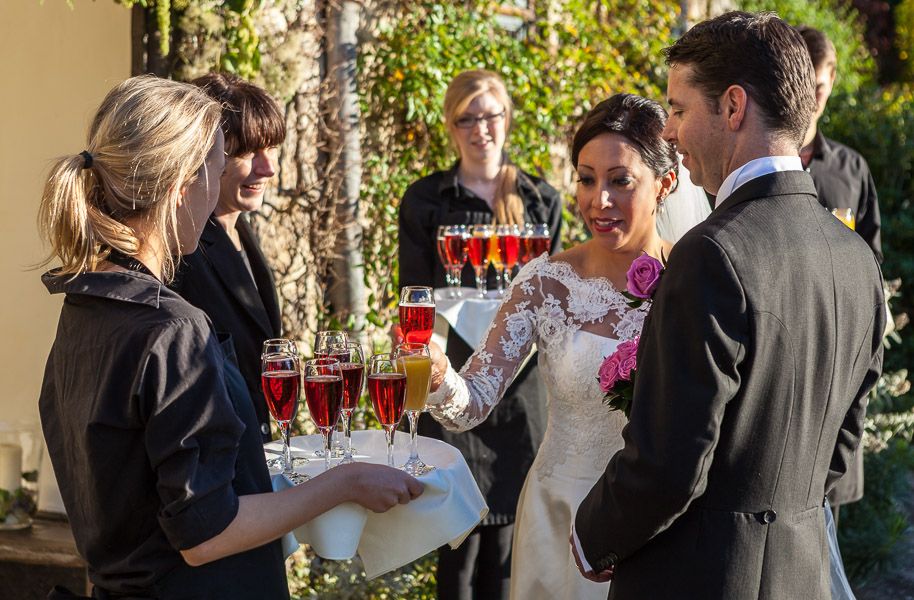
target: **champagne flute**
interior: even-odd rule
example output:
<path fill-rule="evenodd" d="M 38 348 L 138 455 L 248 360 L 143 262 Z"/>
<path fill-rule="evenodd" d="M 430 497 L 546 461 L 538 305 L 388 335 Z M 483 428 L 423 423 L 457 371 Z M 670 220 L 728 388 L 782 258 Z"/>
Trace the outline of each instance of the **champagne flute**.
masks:
<path fill-rule="evenodd" d="M 283 338 L 273 338 L 263 341 L 262 357 L 269 354 L 284 353 L 291 353 L 297 355 L 299 354 L 294 340 Z"/>
<path fill-rule="evenodd" d="M 363 351 L 360 344 L 353 342 L 330 347 L 329 357 L 339 360 L 343 378 L 344 393 L 342 405 L 340 411 L 343 424 L 345 444 L 344 449 L 344 456 L 340 464 L 346 464 L 354 462 L 353 455 L 354 451 L 351 444 L 351 422 L 353 411 L 357 407 L 363 387 L 365 364 Z"/>
<path fill-rule="evenodd" d="M 308 477 L 294 472 L 291 451 L 289 444 L 291 425 L 297 411 L 301 384 L 301 375 L 298 355 L 291 353 L 273 353 L 265 355 L 262 359 L 262 384 L 267 404 L 271 414 L 278 424 L 282 433 L 283 447 L 280 463 L 283 472 L 293 483 L 297 484 L 308 479 Z"/>
<path fill-rule="evenodd" d="M 518 262 L 518 258 L 520 243 L 520 228 L 516 225 L 501 224 L 496 226 L 496 233 L 498 240 L 498 250 L 500 257 L 500 280 L 499 289 L 503 291 L 510 283 L 512 272 Z"/>
<path fill-rule="evenodd" d="M 466 225 L 443 225 L 438 227 L 438 248 L 439 254 L 446 271 L 450 298 L 457 298 L 462 296 L 461 288 L 461 272 L 467 260 Z"/>
<path fill-rule="evenodd" d="M 321 330 L 316 335 L 314 349 L 314 358 L 323 358 L 328 356 L 328 351 L 332 346 L 345 343 L 349 341 L 346 332 L 339 330 Z M 343 456 L 344 452 L 344 448 L 338 437 L 333 439 L 332 454 L 332 458 L 338 458 Z M 320 458 L 323 454 L 323 449 L 318 449 L 314 454 Z"/>
<path fill-rule="evenodd" d="M 399 308 L 399 315 L 400 327 L 405 341 L 426 344 L 430 341 L 434 329 L 435 313 L 435 301 L 434 292 L 431 287 L 417 286 L 408 286 L 401 289 Z"/>
<path fill-rule="evenodd" d="M 263 341 L 261 359 L 265 358 L 267 355 L 281 353 L 290 353 L 297 356 L 298 354 L 294 340 L 283 338 L 273 338 Z M 283 468 L 284 466 L 282 454 L 280 457 L 267 461 L 268 468 Z M 307 459 L 293 459 L 293 466 L 302 466 L 307 463 Z M 280 424 L 281 437 L 285 438 L 285 432 Z"/>
<path fill-rule="evenodd" d="M 262 353 L 261 359 L 268 355 L 284 353 L 294 355 L 298 359 L 299 355 L 295 341 L 287 338 L 271 338 L 263 342 Z M 301 457 L 292 457 L 292 464 L 293 468 L 307 465 L 309 462 L 307 458 Z M 282 457 L 266 462 L 269 468 L 283 467 Z M 286 433 L 280 423 L 281 436 L 285 438 Z"/>
<path fill-rule="evenodd" d="M 393 440 L 395 429 L 402 416 L 404 406 L 406 389 L 406 376 L 403 372 L 402 360 L 397 358 L 393 353 L 374 354 L 369 361 L 368 388 L 369 394 L 376 416 L 384 429 L 387 443 L 387 465 L 394 468 L 393 451 Z M 398 360 L 401 364 L 398 369 Z"/>
<path fill-rule="evenodd" d="M 829 211 L 851 229 L 854 230 L 856 222 L 854 213 L 851 208 L 836 208 Z"/>
<path fill-rule="evenodd" d="M 311 416 L 323 436 L 323 456 L 325 460 L 325 471 L 330 469 L 331 451 L 330 453 L 331 432 L 336 426 L 340 416 L 340 409 L 344 393 L 343 386 L 343 378 L 339 360 L 332 358 L 317 358 L 305 362 L 304 369 L 304 379 L 305 395 Z"/>
<path fill-rule="evenodd" d="M 523 239 L 526 245 L 526 262 L 538 257 L 544 253 L 548 253 L 551 247 L 551 241 L 550 232 L 547 224 L 543 223 L 539 224 L 526 224 L 526 234 Z"/>
<path fill-rule="evenodd" d="M 469 260 L 474 269 L 477 288 L 477 295 L 481 298 L 485 298 L 486 286 L 486 274 L 489 263 L 489 258 L 491 239 L 494 234 L 494 229 L 492 225 L 484 224 L 472 225 L 468 227 L 467 251 Z"/>
<path fill-rule="evenodd" d="M 408 416 L 410 428 L 410 456 L 407 462 L 399 468 L 414 476 L 420 476 L 432 471 L 435 467 L 427 465 L 419 458 L 417 432 L 417 422 L 420 414 L 425 407 L 429 392 L 431 372 L 431 362 L 429 350 L 427 344 L 411 343 L 405 343 L 396 347 L 396 354 L 399 359 L 398 366 L 406 376 L 406 390 L 405 410 Z"/>
<path fill-rule="evenodd" d="M 314 358 L 323 358 L 327 356 L 327 352 L 331 346 L 342 344 L 349 341 L 347 334 L 343 331 L 337 330 L 321 330 L 316 335 L 314 346 Z"/>
<path fill-rule="evenodd" d="M 493 224 L 493 234 L 490 239 L 489 248 L 489 262 L 496 276 L 496 290 L 499 295 L 504 295 L 504 290 L 503 281 L 500 275 L 504 267 L 502 259 L 502 252 L 499 244 L 500 240 L 497 234 L 498 226 Z"/>

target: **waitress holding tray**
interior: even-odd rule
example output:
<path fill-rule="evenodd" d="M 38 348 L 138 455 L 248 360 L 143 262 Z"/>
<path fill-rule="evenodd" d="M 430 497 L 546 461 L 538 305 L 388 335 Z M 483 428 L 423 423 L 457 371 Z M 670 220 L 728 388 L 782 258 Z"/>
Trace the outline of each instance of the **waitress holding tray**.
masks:
<path fill-rule="evenodd" d="M 551 253 L 561 251 L 561 197 L 546 181 L 518 170 L 503 151 L 512 116 L 512 103 L 502 80 L 493 71 L 473 70 L 456 75 L 447 89 L 444 106 L 447 129 L 460 160 L 447 171 L 438 171 L 413 183 L 403 196 L 399 217 L 399 274 L 401 286 L 446 287 L 445 271 L 437 255 L 437 230 L 440 225 L 509 224 L 546 223 L 551 237 Z M 447 431 L 426 414 L 420 420 L 418 433 L 450 443 L 462 452 L 491 511 L 468 539 L 454 551 L 445 545 L 439 550 L 438 599 L 509 598 L 512 533 L 516 507 L 524 480 L 543 437 L 546 420 L 546 394 L 534 360 L 527 363 L 490 417 L 473 430 L 457 434 Z M 453 365 L 462 365 L 474 350 L 451 329 L 447 341 L 447 355 Z M 462 286 L 475 287 L 474 271 L 468 266 L 461 273 Z M 497 289 L 496 270 L 488 271 L 487 288 Z"/>

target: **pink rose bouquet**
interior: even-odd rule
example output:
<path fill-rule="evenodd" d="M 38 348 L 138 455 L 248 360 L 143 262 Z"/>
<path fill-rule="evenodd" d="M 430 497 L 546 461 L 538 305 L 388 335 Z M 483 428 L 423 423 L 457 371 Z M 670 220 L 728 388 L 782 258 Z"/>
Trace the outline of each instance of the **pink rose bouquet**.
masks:
<path fill-rule="evenodd" d="M 634 379 L 637 364 L 636 357 L 640 337 L 633 340 L 621 343 L 614 352 L 604 360 L 599 370 L 599 379 L 601 388 L 605 393 L 603 401 L 612 410 L 620 410 L 628 417 L 630 413 L 631 401 L 633 393 Z"/>
<path fill-rule="evenodd" d="M 657 287 L 665 268 L 661 261 L 645 253 L 641 255 L 633 261 L 626 275 L 627 281 L 627 291 L 623 293 L 630 300 L 629 305 L 634 308 L 640 306 L 645 300 L 649 301 Z"/>

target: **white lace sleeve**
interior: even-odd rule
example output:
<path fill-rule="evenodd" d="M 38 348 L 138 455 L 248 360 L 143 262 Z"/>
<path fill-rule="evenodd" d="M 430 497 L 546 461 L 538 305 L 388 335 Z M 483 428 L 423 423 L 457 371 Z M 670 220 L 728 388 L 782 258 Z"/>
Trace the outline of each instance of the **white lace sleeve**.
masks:
<path fill-rule="evenodd" d="M 527 357 L 537 338 L 537 319 L 553 297 L 544 293 L 538 267 L 549 260 L 543 256 L 532 261 L 518 273 L 508 290 L 490 326 L 472 355 L 458 374 L 450 364 L 442 385 L 429 397 L 428 404 L 432 415 L 448 429 L 461 431 L 473 428 L 486 418 L 501 398 Z"/>

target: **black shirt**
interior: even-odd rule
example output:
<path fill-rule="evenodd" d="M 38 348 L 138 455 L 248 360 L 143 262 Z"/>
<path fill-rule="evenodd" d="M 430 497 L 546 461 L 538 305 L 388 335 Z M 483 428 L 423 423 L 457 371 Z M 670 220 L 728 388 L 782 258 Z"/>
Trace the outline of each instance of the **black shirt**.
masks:
<path fill-rule="evenodd" d="M 881 222 L 876 189 L 868 166 L 864 158 L 851 148 L 827 138 L 819 131 L 814 138 L 814 151 L 807 168 L 813 179 L 820 203 L 828 209 L 851 208 L 855 216 L 855 229 L 871 248 L 881 264 L 883 259 L 880 230 Z"/>
<path fill-rule="evenodd" d="M 50 293 L 66 293 L 55 339 L 46 367 L 39 405 L 48 450 L 79 551 L 88 563 L 90 582 L 110 592 L 164 598 L 245 598 L 255 590 L 259 598 L 289 597 L 279 541 L 191 569 L 178 553 L 220 534 L 236 516 L 239 496 L 271 490 L 250 399 L 246 395 L 237 370 L 228 366 L 206 316 L 149 275 L 133 272 L 98 272 L 56 277 L 53 271 L 42 278 Z M 236 394 L 230 395 L 226 377 L 233 379 Z"/>
<path fill-rule="evenodd" d="M 216 331 L 231 334 L 240 369 L 245 381 L 258 418 L 263 441 L 270 441 L 270 416 L 264 396 L 261 381 L 261 353 L 264 340 L 281 336 L 281 320 L 279 304 L 272 272 L 260 248 L 258 239 L 243 213 L 235 224 L 242 246 L 242 253 L 237 250 L 223 227 L 212 217 L 207 221 L 196 252 L 183 257 L 171 287 L 192 305 L 204 311 L 211 320 Z"/>
<path fill-rule="evenodd" d="M 447 431 L 429 415 L 423 413 L 419 422 L 419 434 L 443 440 L 461 450 L 485 498 L 490 510 L 482 525 L 513 523 L 520 491 L 543 437 L 546 423 L 546 392 L 534 357 L 517 375 L 499 403 L 485 421 L 473 429 L 459 434 Z M 403 196 L 399 216 L 399 248 L 400 286 L 423 285 L 439 288 L 446 285 L 445 272 L 437 253 L 437 227 L 443 224 L 478 224 L 492 222 L 493 214 L 487 203 L 471 190 L 458 183 L 456 164 L 451 170 L 434 173 L 412 184 Z M 545 181 L 529 174 L 519 173 L 518 191 L 524 203 L 527 222 L 548 224 L 551 237 L 551 253 L 561 251 L 562 204 L 560 194 Z M 474 350 L 451 329 L 447 341 L 447 356 L 458 371 Z M 462 272 L 463 286 L 476 287 L 473 269 L 468 263 Z M 488 288 L 495 288 L 494 269 L 489 269 Z"/>

